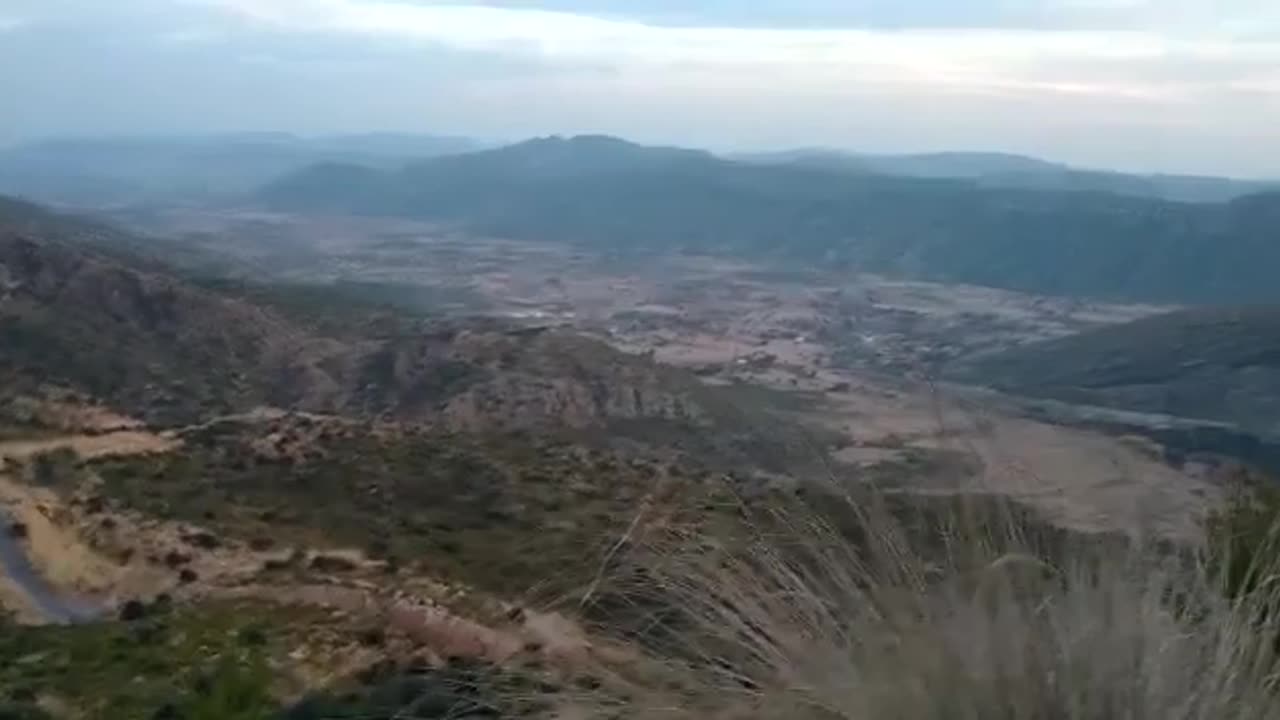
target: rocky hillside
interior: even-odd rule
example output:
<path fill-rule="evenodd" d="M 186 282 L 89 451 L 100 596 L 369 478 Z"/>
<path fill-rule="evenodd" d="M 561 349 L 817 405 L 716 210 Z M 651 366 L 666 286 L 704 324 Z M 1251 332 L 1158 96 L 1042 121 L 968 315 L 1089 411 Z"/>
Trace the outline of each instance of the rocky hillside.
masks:
<path fill-rule="evenodd" d="M 148 267 L 134 268 L 74 241 L 75 235 L 28 231 L 0 221 L 0 369 L 20 384 L 51 382 L 72 386 L 124 408 L 162 421 L 193 417 L 202 407 L 216 413 L 264 401 L 272 379 L 265 374 L 271 366 L 284 365 L 306 341 L 272 313 L 196 289 Z"/>
<path fill-rule="evenodd" d="M 11 389 L 54 383 L 101 399 L 120 411 L 162 424 L 189 424 L 263 405 L 358 417 L 443 425 L 458 429 L 530 429 L 549 426 L 583 433 L 609 429 L 612 436 L 648 436 L 667 428 L 716 428 L 714 444 L 736 443 L 770 424 L 750 419 L 727 390 L 708 388 L 690 374 L 616 351 L 604 343 L 554 329 L 526 329 L 490 320 L 440 320 L 381 316 L 375 322 L 355 313 L 320 330 L 275 307 L 194 285 L 150 260 L 133 262 L 84 241 L 86 222 L 44 214 L 37 225 L 0 214 L 0 367 Z M 688 440 L 690 434 L 675 430 L 668 434 Z M 97 236 L 116 232 L 104 227 Z"/>

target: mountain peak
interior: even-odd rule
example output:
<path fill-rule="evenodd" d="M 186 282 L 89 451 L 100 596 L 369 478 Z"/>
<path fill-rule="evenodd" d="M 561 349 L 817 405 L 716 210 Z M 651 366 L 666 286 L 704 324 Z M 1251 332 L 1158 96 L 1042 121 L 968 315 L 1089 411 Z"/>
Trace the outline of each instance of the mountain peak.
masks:
<path fill-rule="evenodd" d="M 716 159 L 708 152 L 681 148 L 642 145 L 609 135 L 585 135 L 567 136 L 554 135 L 533 139 L 496 149 L 438 159 L 446 163 L 482 164 L 505 172 L 559 175 L 572 175 L 665 168 L 686 163 L 712 162 Z"/>

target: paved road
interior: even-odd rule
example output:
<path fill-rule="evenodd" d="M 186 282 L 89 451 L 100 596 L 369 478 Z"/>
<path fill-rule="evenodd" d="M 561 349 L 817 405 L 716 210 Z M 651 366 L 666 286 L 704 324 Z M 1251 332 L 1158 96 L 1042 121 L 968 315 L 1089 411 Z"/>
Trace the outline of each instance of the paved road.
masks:
<path fill-rule="evenodd" d="M 68 624 L 90 621 L 100 615 L 100 610 L 85 599 L 62 593 L 44 578 L 28 557 L 24 542 L 11 536 L 9 531 L 14 519 L 5 509 L 0 509 L 0 574 L 10 579 L 16 587 L 28 597 L 30 605 L 41 614 L 46 622 Z M 86 457 L 118 452 L 147 451 L 163 447 L 168 441 L 146 433 L 126 431 L 95 436 L 75 436 L 34 441 L 16 441 L 0 443 L 0 468 L 6 459 L 24 459 L 58 448 L 69 447 Z"/>

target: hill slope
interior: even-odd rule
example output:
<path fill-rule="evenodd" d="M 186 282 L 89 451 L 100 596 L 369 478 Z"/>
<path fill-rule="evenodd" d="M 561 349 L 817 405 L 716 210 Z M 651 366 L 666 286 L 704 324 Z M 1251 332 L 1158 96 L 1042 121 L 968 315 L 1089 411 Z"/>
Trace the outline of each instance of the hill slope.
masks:
<path fill-rule="evenodd" d="M 600 248 L 638 252 L 684 249 L 828 266 L 838 263 L 932 280 L 971 283 L 1040 293 L 1181 302 L 1280 300 L 1280 288 L 1265 268 L 1280 264 L 1280 246 L 1273 241 L 1280 194 L 1252 196 L 1221 205 L 1200 205 L 1110 194 L 989 188 L 970 181 L 899 177 L 800 167 L 735 163 L 700 154 L 640 147 L 605 138 L 552 138 L 496 150 L 424 161 L 394 172 L 322 165 L 288 176 L 264 188 L 258 197 L 269 207 L 291 211 L 340 212 L 409 216 L 456 224 L 472 231 L 526 239 L 570 241 Z"/>
<path fill-rule="evenodd" d="M 133 262 L 82 241 L 119 232 L 17 203 L 0 203 L 0 377 L 9 393 L 32 392 L 43 383 L 69 387 L 105 401 L 119 410 L 165 424 L 188 424 L 262 405 L 478 431 L 550 429 L 603 438 L 656 439 L 691 450 L 786 461 L 788 452 L 777 432 L 765 439 L 757 407 L 745 412 L 729 390 L 706 387 L 694 375 L 617 351 L 602 342 L 554 329 L 527 329 L 484 319 L 439 320 L 359 313 L 335 317 L 321 329 L 279 308 L 193 285 L 152 261 Z"/>
<path fill-rule="evenodd" d="M 977 380 L 1011 392 L 1080 403 L 1234 423 L 1258 433 L 1280 433 L 1280 306 L 1182 311 L 1037 344 L 975 360 L 956 370 L 956 377 Z"/>
<path fill-rule="evenodd" d="M 190 419 L 202 408 L 215 413 L 264 402 L 274 379 L 269 367 L 283 369 L 304 339 L 273 313 L 188 286 L 151 266 L 131 266 L 95 248 L 77 242 L 85 225 L 72 221 L 55 231 L 52 216 L 45 216 L 35 231 L 0 215 L 0 366 L 10 386 L 27 387 L 44 382 L 62 383 L 158 420 Z"/>

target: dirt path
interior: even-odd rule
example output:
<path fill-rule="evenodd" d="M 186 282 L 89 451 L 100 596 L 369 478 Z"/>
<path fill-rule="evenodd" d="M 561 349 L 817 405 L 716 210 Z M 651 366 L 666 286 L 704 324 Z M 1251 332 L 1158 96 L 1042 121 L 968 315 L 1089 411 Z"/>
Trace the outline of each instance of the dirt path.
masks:
<path fill-rule="evenodd" d="M 48 582 L 34 565 L 19 540 L 11 536 L 6 529 L 0 532 L 0 572 L 3 585 L 0 589 L 0 599 L 7 609 L 11 603 L 20 620 L 37 619 L 49 623 L 66 624 L 87 621 L 99 615 L 94 604 L 84 599 L 60 591 Z M 0 522 L 7 526 L 11 521 L 4 511 L 0 511 Z"/>
<path fill-rule="evenodd" d="M 0 442 L 0 462 L 7 459 L 20 461 L 27 460 L 37 455 L 61 449 L 71 449 L 84 459 L 123 455 L 132 455 L 168 451 L 177 446 L 177 440 L 150 432 L 129 430 L 98 435 L 79 435 L 6 442 Z"/>
<path fill-rule="evenodd" d="M 61 501 L 52 490 L 27 486 L 10 475 L 0 474 L 0 604 L 15 611 L 21 620 L 66 623 L 85 621 L 99 615 L 99 609 L 82 587 L 85 577 L 109 577 L 120 573 L 118 565 L 87 547 L 72 528 L 65 527 L 59 516 Z M 129 430 L 97 435 L 80 435 L 0 443 L 0 469 L 12 461 L 25 461 L 44 453 L 69 448 L 83 458 L 163 452 L 176 447 L 175 440 L 146 432 Z"/>

